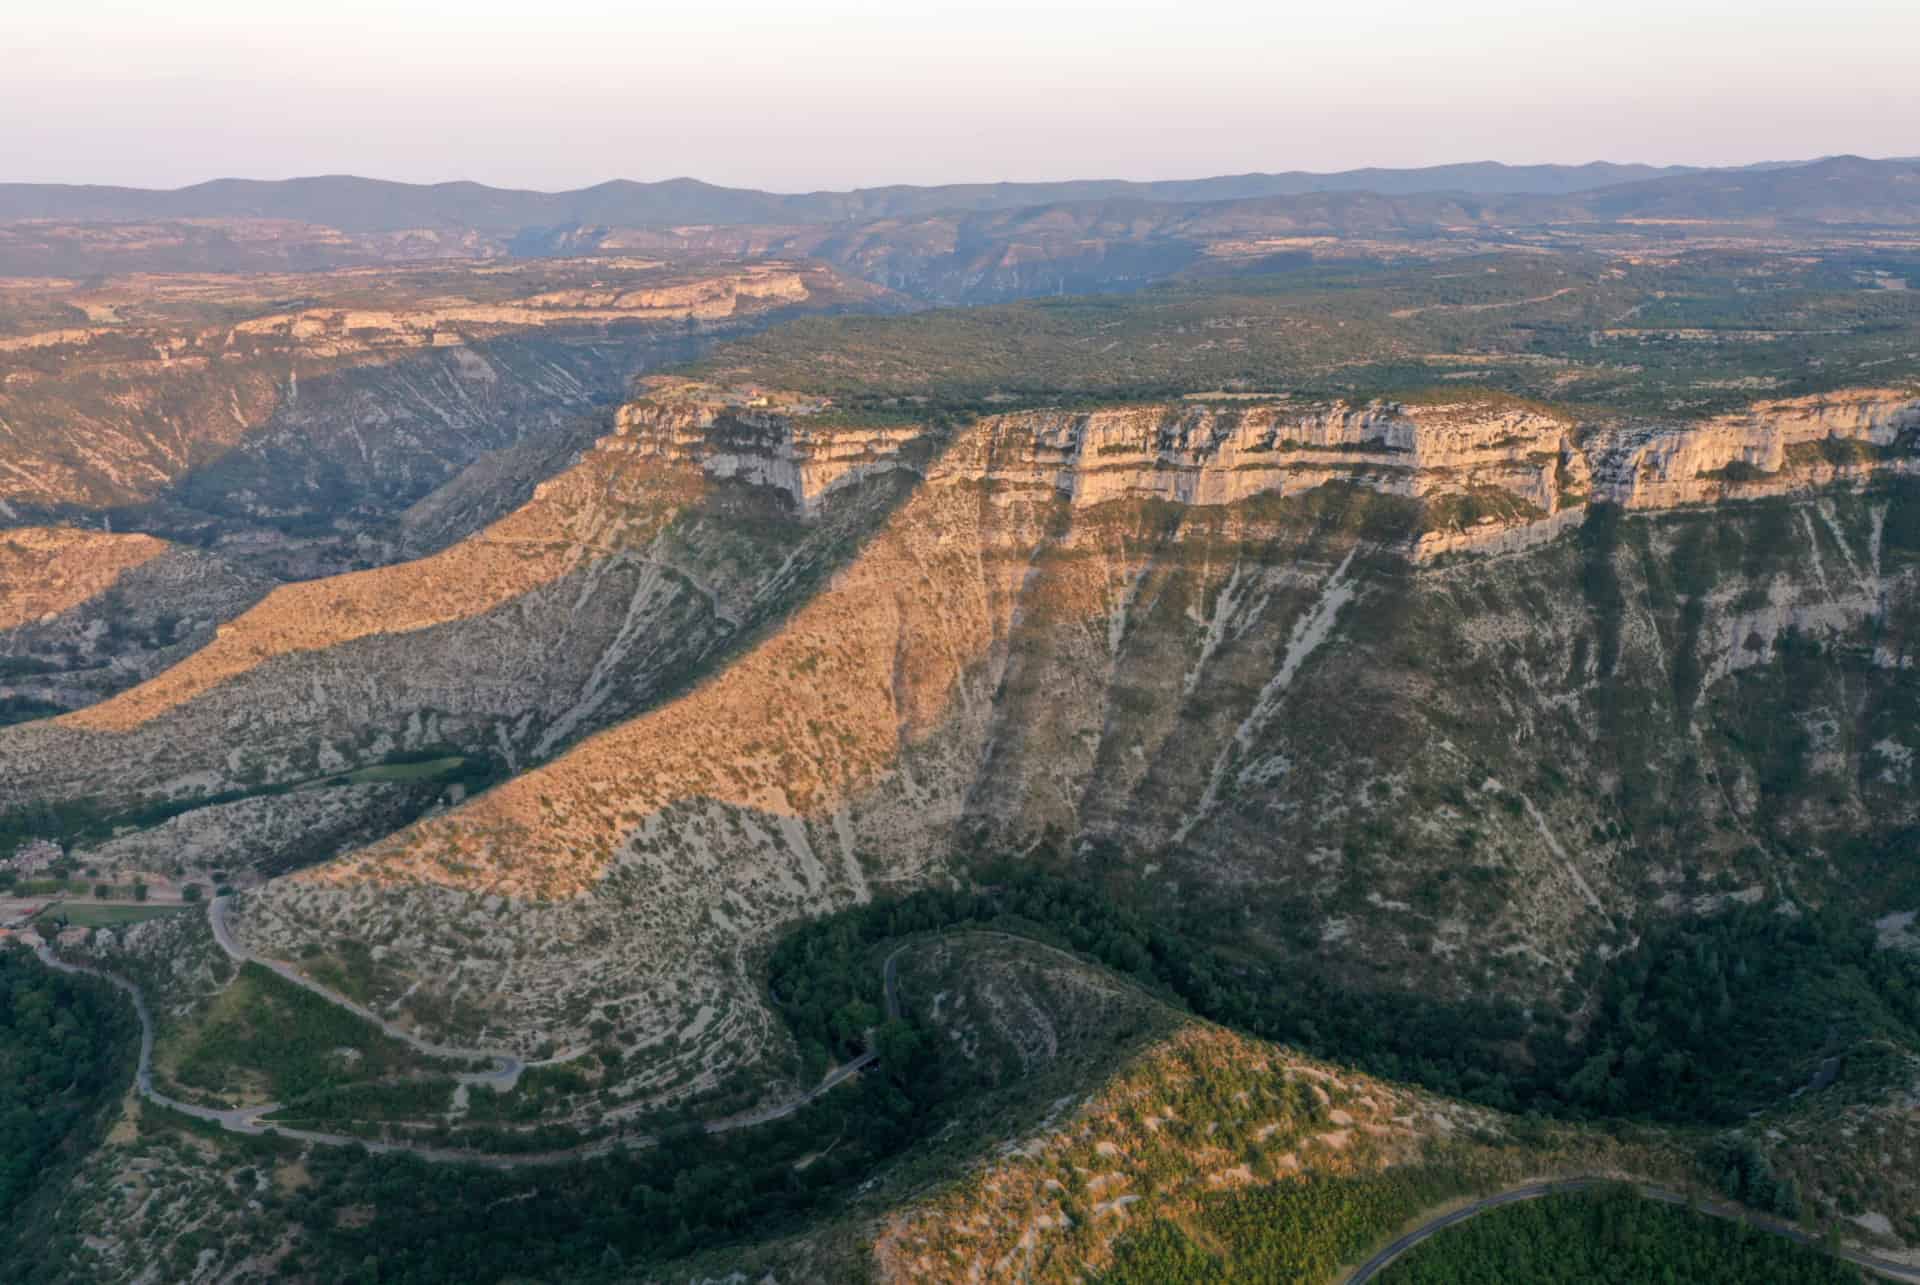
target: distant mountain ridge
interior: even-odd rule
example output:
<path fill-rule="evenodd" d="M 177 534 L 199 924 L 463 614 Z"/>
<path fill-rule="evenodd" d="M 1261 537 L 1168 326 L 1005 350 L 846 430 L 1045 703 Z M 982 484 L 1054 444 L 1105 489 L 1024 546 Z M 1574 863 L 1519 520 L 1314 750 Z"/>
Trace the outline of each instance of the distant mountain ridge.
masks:
<path fill-rule="evenodd" d="M 1489 163 L 1426 169 L 1234 176 L 1156 183 L 1092 181 L 881 188 L 788 195 L 718 187 L 686 178 L 648 184 L 619 181 L 564 194 L 511 191 L 467 183 L 419 186 L 347 177 L 266 181 L 222 180 L 176 191 L 0 185 L 0 276 L 82 277 L 93 273 L 299 271 L 429 260 L 598 256 L 819 259 L 924 303 L 957 304 L 1132 289 L 1206 263 L 1228 272 L 1259 265 L 1274 253 L 1305 253 L 1297 238 L 1466 249 L 1476 244 L 1570 244 L 1602 239 L 1713 236 L 1849 238 L 1920 226 L 1920 161 L 1836 156 L 1805 163 L 1672 172 L 1618 165 L 1512 167 Z"/>
<path fill-rule="evenodd" d="M 0 183 L 0 220 L 113 221 L 256 218 L 298 220 L 362 234 L 444 226 L 501 234 L 529 227 L 584 224 L 661 228 L 684 224 L 813 224 L 915 216 L 938 212 L 979 212 L 1098 200 L 1131 199 L 1163 203 L 1190 203 L 1330 192 L 1369 192 L 1384 195 L 1453 192 L 1487 195 L 1565 195 L 1658 178 L 1701 173 L 1693 167 L 1606 163 L 1512 166 L 1494 161 L 1406 169 L 1368 168 L 1327 174 L 1296 171 L 1160 181 L 1086 180 L 878 187 L 791 195 L 719 186 L 686 177 L 653 182 L 619 180 L 557 193 L 497 188 L 471 182 L 420 185 L 339 175 L 277 180 L 219 179 L 173 190 L 87 185 Z"/>

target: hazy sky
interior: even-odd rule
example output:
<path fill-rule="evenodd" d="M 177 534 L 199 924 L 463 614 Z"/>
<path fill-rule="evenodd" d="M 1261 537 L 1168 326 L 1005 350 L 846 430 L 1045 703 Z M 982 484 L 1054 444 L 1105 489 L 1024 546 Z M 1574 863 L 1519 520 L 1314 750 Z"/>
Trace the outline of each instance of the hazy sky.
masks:
<path fill-rule="evenodd" d="M 1920 154 L 1920 3 L 1915 0 L 1532 0 L 1318 0 L 1314 4 L 1044 0 L 943 3 L 531 0 L 169 0 L 13 0 L 0 44 L 0 179 L 174 186 L 214 176 L 282 177 L 339 171 L 424 182 L 460 178 L 538 189 L 681 175 L 779 190 L 1009 178 L 1160 177 L 1496 159 L 1517 162 L 1611 160 L 1714 164 L 1851 152 L 1871 155 Z"/>

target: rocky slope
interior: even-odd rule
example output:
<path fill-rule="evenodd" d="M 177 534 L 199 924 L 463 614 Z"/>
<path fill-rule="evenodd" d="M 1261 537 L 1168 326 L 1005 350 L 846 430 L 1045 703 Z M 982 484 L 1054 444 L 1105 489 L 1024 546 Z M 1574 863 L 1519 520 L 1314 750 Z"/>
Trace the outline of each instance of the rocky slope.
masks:
<path fill-rule="evenodd" d="M 259 598 L 269 586 L 265 578 L 236 568 L 220 555 L 138 534 L 121 535 L 68 527 L 0 529 L 0 705 L 23 717 L 56 713 L 85 704 L 148 677 L 189 656 L 212 638 L 216 626 Z"/>
<path fill-rule="evenodd" d="M 0 631 L 10 631 L 24 624 L 47 621 L 105 591 L 125 573 L 160 556 L 167 548 L 165 542 L 143 535 L 115 535 L 62 528 L 22 528 L 0 533 Z"/>
<path fill-rule="evenodd" d="M 913 447 L 897 432 L 876 434 L 855 476 L 843 475 L 832 505 L 802 521 L 799 495 L 731 476 L 728 461 L 663 460 L 659 448 L 702 412 L 669 409 L 644 426 L 623 425 L 493 526 L 425 559 L 276 589 L 163 674 L 89 710 L 8 729 L 0 765 L 5 810 L 18 815 L 57 800 L 80 800 L 93 818 L 207 813 L 192 829 L 160 827 L 148 849 L 174 838 L 200 849 L 218 832 L 258 867 L 281 868 L 322 855 L 272 824 L 272 807 L 238 807 L 234 800 L 293 788 L 339 790 L 357 768 L 376 770 L 395 755 L 458 756 L 506 770 L 541 761 L 576 738 L 663 697 L 816 588 L 894 503 L 903 484 L 880 465 Z M 798 476 L 823 469 L 788 450 Z M 754 438 L 767 429 L 763 420 L 731 430 Z M 361 820 L 392 815 L 385 803 Z M 350 833 L 350 815 L 332 829 Z"/>
<path fill-rule="evenodd" d="M 687 694 L 600 733 L 459 809 L 246 900 L 241 934 L 288 957 L 346 936 L 380 943 L 383 1000 L 430 994 L 459 1022 L 527 1043 L 568 1036 L 617 1009 L 635 1090 L 663 1082 L 647 1071 L 649 1049 L 714 1070 L 756 1057 L 769 1024 L 742 958 L 793 917 L 939 876 L 959 855 L 1055 844 L 1097 858 L 1156 898 L 1371 985 L 1420 971 L 1426 987 L 1553 995 L 1589 950 L 1621 939 L 1637 915 L 1725 888 L 1826 885 L 1835 834 L 1881 834 L 1912 819 L 1899 701 L 1916 648 L 1912 402 L 1870 392 L 1689 426 L 1576 433 L 1554 413 L 1501 403 L 1358 407 L 1146 408 L 991 416 L 958 432 L 851 562 L 764 640 Z M 743 438 L 657 406 L 624 415 L 636 442 L 649 424 L 701 442 L 707 466 L 735 472 Z M 753 476 L 806 476 L 779 459 L 812 432 L 747 420 L 765 440 Z M 1756 744 L 1748 720 L 1780 717 L 1810 730 L 1791 746 Z M 1711 473 L 1746 453 L 1761 464 L 1672 488 L 1682 458 Z M 878 449 L 871 429 L 851 429 L 826 460 Z M 1904 896 L 1897 882 L 1856 876 L 1851 897 Z M 1711 494 L 1715 517 L 1654 506 Z M 1837 658 L 1805 668 L 1803 637 Z"/>
<path fill-rule="evenodd" d="M 844 534 L 842 525 L 820 521 L 825 494 L 892 471 L 924 430 L 909 423 L 850 435 L 796 431 L 792 420 L 718 402 L 680 404 L 645 414 L 623 413 L 616 428 L 502 519 L 434 554 L 389 566 L 281 586 L 221 628 L 209 643 L 150 681 L 60 721 L 59 729 L 126 733 L 279 660 L 327 652 L 367 639 L 398 640 L 440 627 L 441 645 L 464 625 L 515 607 L 525 614 L 534 600 L 553 599 L 564 580 L 576 585 L 566 610 L 583 618 L 571 632 L 577 645 L 599 581 L 640 564 L 650 569 L 619 628 L 596 649 L 604 665 L 614 664 L 610 647 L 630 652 L 647 633 L 676 618 L 678 596 L 700 597 L 721 628 L 739 628 L 752 615 L 751 597 L 794 581 L 801 550 L 755 546 L 755 520 L 822 542 Z M 529 654 L 553 643 L 528 622 L 510 627 Z M 348 726 L 381 721 L 370 709 L 344 716 Z M 525 735 L 525 725 L 505 738 L 509 744 Z M 655 583 L 662 573 L 684 584 Z"/>
<path fill-rule="evenodd" d="M 353 444 L 358 471 L 343 457 L 331 463 L 365 488 L 375 472 L 420 494 L 420 456 L 451 456 L 459 464 L 530 433 L 514 421 L 535 413 L 565 418 L 622 389 L 651 346 L 684 360 L 686 322 L 737 322 L 770 309 L 850 297 L 825 269 L 771 262 L 688 273 L 618 260 L 589 270 L 580 286 L 537 275 L 503 298 L 495 290 L 462 299 L 460 270 L 421 283 L 439 296 L 361 303 L 353 275 L 282 282 L 322 294 L 321 303 L 291 311 L 274 309 L 271 297 L 253 300 L 242 319 L 223 324 L 91 325 L 0 338 L 0 418 L 8 427 L 0 500 L 14 509 L 98 508 L 162 498 L 243 445 L 268 455 L 253 471 L 293 471 L 292 491 L 341 484 L 301 458 L 299 443 L 319 430 Z M 217 500 L 281 520 L 314 508 L 255 491 L 269 481 L 232 475 L 230 468 L 208 480 Z M 515 345 L 521 335 L 545 341 Z"/>
<path fill-rule="evenodd" d="M 279 878 L 238 898 L 231 925 L 246 946 L 343 980 L 358 999 L 433 1037 L 591 1064 L 603 1123 L 787 1064 L 786 1037 L 764 994 L 763 951 L 799 918 L 965 873 L 976 856 L 1054 863 L 1230 948 L 1250 969 L 1281 960 L 1357 992 L 1417 986 L 1427 1000 L 1504 995 L 1577 1028 L 1599 965 L 1662 916 L 1788 898 L 1901 927 L 1920 899 L 1910 865 L 1920 637 L 1920 507 L 1914 398 L 1889 389 L 1766 402 L 1715 420 L 1626 424 L 1499 397 L 1343 404 L 1262 398 L 1005 412 L 949 428 L 774 392 L 659 380 L 577 461 L 492 527 L 415 561 L 276 591 L 177 668 L 81 716 L 0 730 L 0 795 L 11 808 L 115 788 L 119 799 L 303 785 L 295 794 L 230 797 L 85 848 L 86 861 L 199 864 L 238 850 Z M 1138 1235 L 1209 1220 L 1326 1179 L 1384 1180 L 1433 1167 L 1435 1140 L 1502 1128 L 1498 1119 L 1201 1026 L 1081 1084 L 966 1180 L 845 1233 L 853 1256 L 808 1242 L 788 1262 L 872 1262 L 881 1275 L 1058 1276 L 1119 1259 Z M 962 954 L 945 938 L 899 959 L 900 991 L 982 1083 L 1037 1083 L 1123 1029 L 1146 1033 L 1138 991 L 1108 974 L 1059 976 L 1005 943 Z M 497 755 L 517 776 L 374 839 L 420 809 L 390 786 L 350 783 L 349 767 L 433 747 Z M 1807 1186 L 1836 1207 L 1907 1216 L 1904 1188 L 1856 1194 L 1852 1177 Z M 1482 1133 L 1467 1179 L 1558 1164 Z M 1870 1109 L 1875 1146 L 1906 1147 L 1897 1102 Z M 474 473 L 464 510 L 486 511 L 514 488 Z M 147 1149 L 123 1138 L 103 1166 Z"/>
<path fill-rule="evenodd" d="M 411 268 L 373 278 L 356 273 L 236 279 L 175 276 L 95 285 L 54 281 L 5 295 L 0 321 L 43 318 L 48 309 L 81 312 L 95 324 L 0 337 L 0 523 L 42 518 L 170 538 L 176 546 L 173 605 L 146 593 L 64 603 L 70 619 L 9 641 L 15 677 L 33 675 L 11 699 L 52 711 L 86 703 L 165 667 L 276 580 L 304 579 L 433 553 L 505 516 L 594 441 L 636 371 L 696 354 L 714 339 L 794 311 L 870 304 L 871 290 L 844 287 L 825 269 L 771 263 L 680 271 L 647 260 L 514 268 Z M 8 563 L 13 579 L 56 575 L 73 584 L 78 554 L 36 571 L 16 538 Z M 90 575 L 103 589 L 116 561 L 103 555 Z M 153 633 L 142 614 L 175 618 Z"/>

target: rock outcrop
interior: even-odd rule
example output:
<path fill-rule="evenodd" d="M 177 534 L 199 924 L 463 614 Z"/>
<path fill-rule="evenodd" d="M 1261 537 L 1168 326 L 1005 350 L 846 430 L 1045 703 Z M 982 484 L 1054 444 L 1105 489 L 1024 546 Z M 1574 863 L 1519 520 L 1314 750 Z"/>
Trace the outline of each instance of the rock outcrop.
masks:
<path fill-rule="evenodd" d="M 716 395 L 710 390 L 666 385 L 657 396 L 622 407 L 617 418 L 617 433 L 631 439 L 633 450 L 664 462 L 698 467 L 709 478 L 739 481 L 780 491 L 803 517 L 816 516 L 828 495 L 840 487 L 901 466 L 903 449 L 927 437 L 927 425 L 902 415 L 897 422 L 849 423 L 835 416 L 825 404 L 806 401 L 772 410 L 765 395 Z"/>
<path fill-rule="evenodd" d="M 1892 389 L 1862 389 L 1814 397 L 1758 402 L 1744 413 L 1676 426 L 1639 426 L 1599 433 L 1589 449 L 1596 498 L 1638 510 L 1801 493 L 1838 482 L 1855 483 L 1881 472 L 1906 473 L 1920 471 L 1920 398 Z"/>

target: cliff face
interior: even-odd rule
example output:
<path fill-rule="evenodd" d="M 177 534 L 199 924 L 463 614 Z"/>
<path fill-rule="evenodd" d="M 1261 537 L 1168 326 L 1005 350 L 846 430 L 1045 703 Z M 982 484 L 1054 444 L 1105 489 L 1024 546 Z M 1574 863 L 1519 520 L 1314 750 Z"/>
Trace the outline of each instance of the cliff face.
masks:
<path fill-rule="evenodd" d="M 1742 414 L 1718 417 L 1703 424 L 1669 428 L 1641 427 L 1602 434 L 1592 450 L 1597 498 L 1637 509 L 1708 503 L 1730 497 L 1747 498 L 1789 494 L 1836 482 L 1857 482 L 1877 472 L 1913 473 L 1920 465 L 1920 399 L 1892 390 L 1866 389 L 1819 397 L 1761 402 Z"/>
<path fill-rule="evenodd" d="M 1550 513 L 1556 504 L 1555 471 L 1570 446 L 1570 422 L 1551 414 L 1494 405 L 1409 407 L 1388 403 L 1293 407 L 1284 403 L 1233 409 L 1152 405 L 1091 412 L 1026 414 L 991 420 L 971 451 L 947 465 L 956 469 L 975 468 L 999 483 L 1052 485 L 1080 508 L 1126 499 L 1154 499 L 1189 505 L 1228 505 L 1266 494 L 1295 495 L 1332 481 L 1349 481 L 1380 493 L 1415 497 L 1487 486 L 1506 490 Z"/>
<path fill-rule="evenodd" d="M 706 482 L 749 475 L 817 530 L 851 499 L 916 478 L 914 490 L 778 628 L 687 694 L 600 732 L 465 806 L 248 898 L 240 932 L 288 958 L 344 935 L 384 942 L 381 1002 L 428 996 L 442 1015 L 524 1043 L 575 1038 L 621 995 L 634 1093 L 756 1058 L 772 1026 L 738 953 L 800 915 L 938 877 L 958 853 L 1055 849 L 1099 854 L 1165 904 L 1185 903 L 1270 950 L 1300 951 L 1363 985 L 1421 968 L 1424 986 L 1551 994 L 1588 949 L 1655 904 L 1780 875 L 1748 837 L 1773 834 L 1816 849 L 1841 828 L 1876 835 L 1913 814 L 1897 693 L 1920 645 L 1920 622 L 1904 627 L 1920 550 L 1901 405 L 1828 420 L 1830 442 L 1889 436 L 1894 452 L 1835 475 L 1781 447 L 1792 492 L 1643 522 L 1575 503 L 1633 437 L 1573 434 L 1550 415 L 1517 407 L 1154 408 L 993 416 L 959 431 L 925 464 L 886 432 L 792 412 L 647 406 L 623 414 L 624 436 L 644 459 L 683 458 Z M 1762 712 L 1822 729 L 1781 759 L 1742 729 Z M 1803 636 L 1869 659 L 1858 675 L 1803 661 Z M 1762 410 L 1691 430 L 1723 440 L 1778 431 Z M 1815 807 L 1811 781 L 1851 783 Z M 448 954 L 465 961 L 454 975 L 419 968 Z M 1423 560 L 1431 553 L 1479 549 L 1501 556 Z M 1749 482 L 1718 481 L 1720 499 L 1738 499 Z"/>
<path fill-rule="evenodd" d="M 584 574 L 602 578 L 668 532 L 689 503 L 710 488 L 759 500 L 802 524 L 817 524 L 837 493 L 891 476 L 925 473 L 927 488 L 966 488 L 1091 517 L 1121 505 L 1168 504 L 1203 512 L 1313 494 L 1330 483 L 1419 503 L 1392 546 L 1419 561 L 1462 550 L 1510 551 L 1540 545 L 1581 523 L 1588 493 L 1631 509 L 1797 494 L 1837 483 L 1857 486 L 1913 471 L 1920 410 L 1912 400 L 1872 390 L 1820 401 L 1760 404 L 1747 414 L 1680 428 L 1609 429 L 1578 437 L 1558 415 L 1527 406 L 1470 402 L 1441 406 L 1137 406 L 1087 412 L 1030 412 L 990 417 L 969 428 L 929 464 L 923 428 L 910 422 L 847 420 L 822 405 L 667 387 L 619 412 L 615 430 L 518 508 L 436 554 L 387 568 L 284 586 L 157 678 L 66 721 L 70 729 L 125 732 L 254 672 L 302 655 L 318 658 L 360 641 L 411 649 L 405 638 L 433 629 L 480 632 L 480 623 Z M 16 579 L 58 578 L 84 596 L 101 591 L 120 570 L 104 552 L 78 579 L 56 570 L 79 555 L 41 550 Z M 492 480 L 465 479 L 464 498 L 418 516 L 425 543 L 496 504 Z M 537 706 L 555 716 L 539 681 L 519 678 L 505 703 L 459 701 L 468 714 L 517 719 Z M 408 705 L 323 702 L 338 735 L 360 718 L 380 723 Z M 697 582 L 707 549 L 675 555 Z M 89 537 L 86 547 L 150 548 L 142 536 L 114 543 Z M 12 598 L 18 612 L 41 600 L 25 592 Z M 312 728 L 304 716 L 285 723 L 288 734 Z M 164 755 L 175 771 L 193 775 L 176 754 Z M 1040 538 L 1025 530 L 1008 538 L 1029 546 Z M 141 771 L 146 789 L 169 778 Z M 558 743 L 543 732 L 526 744 Z"/>
<path fill-rule="evenodd" d="M 682 1092 L 765 1053 L 774 1037 L 746 956 L 796 917 L 933 879 L 974 852 L 1075 852 L 1271 951 L 1296 951 L 1364 986 L 1422 970 L 1423 986 L 1551 995 L 1587 951 L 1651 908 L 1790 874 L 1804 888 L 1826 875 L 1794 858 L 1845 830 L 1872 839 L 1914 812 L 1899 693 L 1920 646 L 1911 404 L 1879 394 L 1773 407 L 1685 428 L 1576 432 L 1551 412 L 1516 403 L 1171 405 L 993 415 L 946 435 L 797 398 L 663 384 L 618 414 L 615 431 L 487 529 L 417 561 L 278 589 L 175 667 L 92 711 L 0 731 L 0 796 L 12 803 L 116 791 L 119 801 L 317 781 L 393 750 L 445 745 L 494 755 L 520 774 L 472 801 L 246 897 L 236 931 L 288 959 L 351 938 L 380 945 L 373 1000 L 453 1032 L 567 1046 L 605 1019 L 629 1034 L 623 1071 L 635 1096 Z M 232 805 L 191 830 L 275 861 L 276 832 Z M 1754 718 L 1809 729 L 1788 747 L 1754 735 Z M 1779 468 L 1700 478 L 1745 451 Z M 337 832 L 366 832 L 346 807 Z"/>
<path fill-rule="evenodd" d="M 688 393 L 626 405 L 617 415 L 617 431 L 630 438 L 637 453 L 663 463 L 696 466 L 708 478 L 738 481 L 782 493 L 796 512 L 805 517 L 816 517 L 831 491 L 901 466 L 903 450 L 926 436 L 926 427 L 909 419 L 872 425 L 839 423 L 820 406 L 807 406 L 807 413 L 779 412 Z"/>

